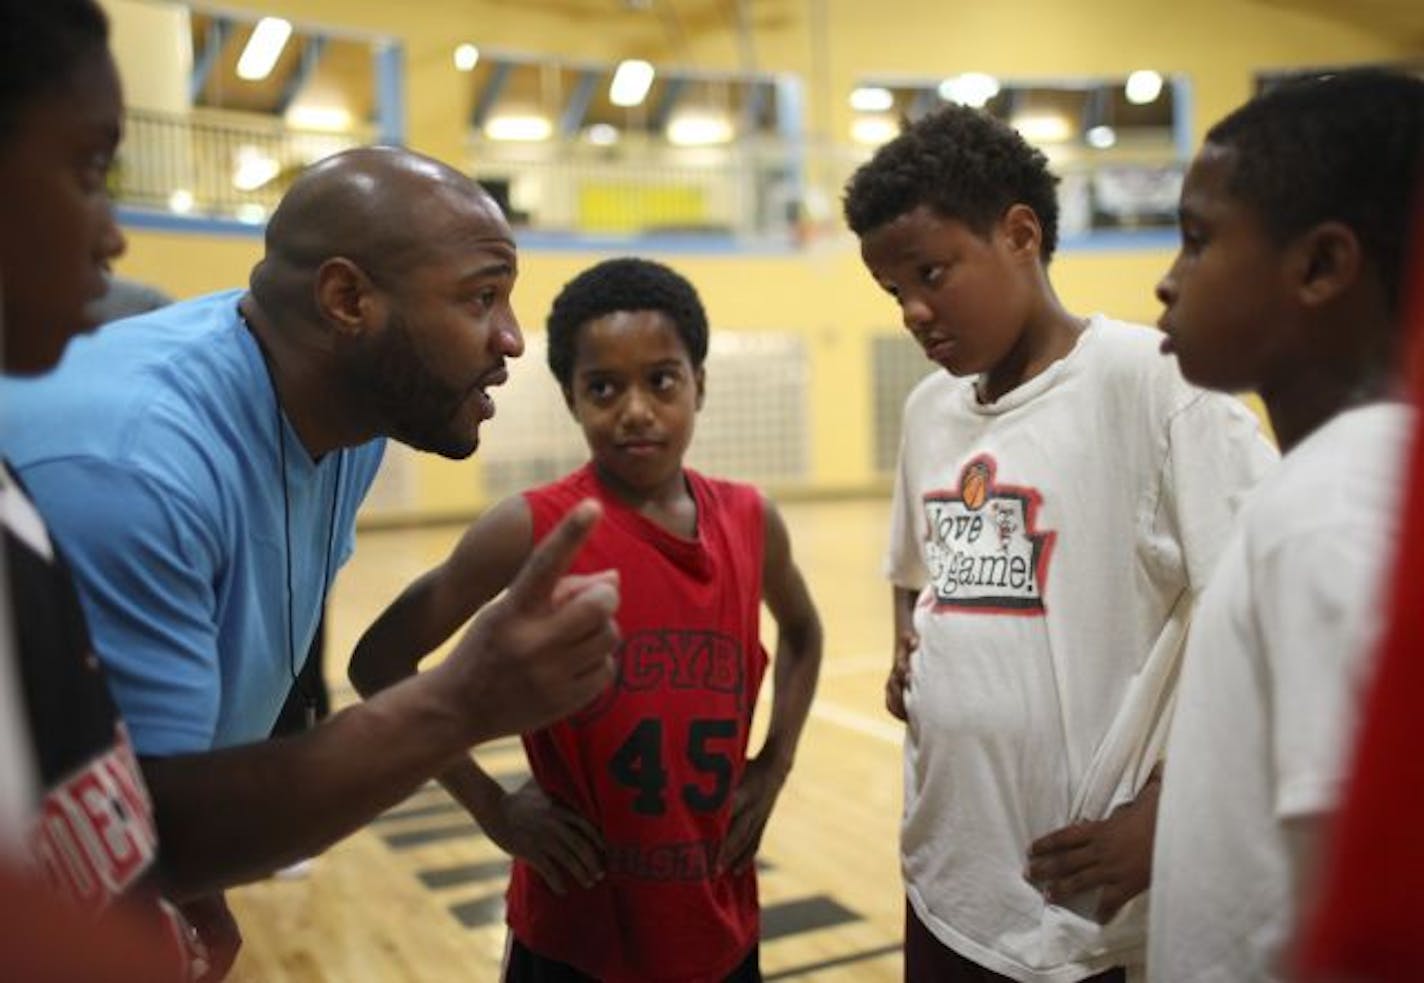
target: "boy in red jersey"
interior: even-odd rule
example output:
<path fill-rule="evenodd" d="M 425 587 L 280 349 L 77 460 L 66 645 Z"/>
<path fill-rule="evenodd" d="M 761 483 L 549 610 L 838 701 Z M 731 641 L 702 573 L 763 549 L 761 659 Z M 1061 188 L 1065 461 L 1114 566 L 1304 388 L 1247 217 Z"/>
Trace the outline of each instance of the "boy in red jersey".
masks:
<path fill-rule="evenodd" d="M 504 501 L 471 526 L 445 562 L 419 578 L 378 618 L 357 646 L 349 674 L 359 690 L 368 694 L 415 671 L 416 664 L 505 586 L 533 547 L 578 500 L 597 496 L 606 514 L 576 561 L 575 572 L 611 571 L 620 581 L 618 672 L 614 684 L 580 713 L 523 737 L 534 780 L 509 794 L 469 760 L 449 770 L 441 779 L 496 843 L 516 858 L 508 898 L 511 945 L 505 980 L 759 981 L 757 888 L 752 859 L 791 762 L 813 696 L 821 653 L 821 627 L 777 511 L 751 486 L 704 477 L 682 465 L 704 390 L 707 321 L 697 293 L 684 278 L 661 264 L 627 257 L 600 263 L 569 282 L 555 301 L 548 322 L 549 364 L 589 445 L 591 462 L 561 480 Z M 765 744 L 755 758 L 746 755 L 752 713 L 767 659 L 759 638 L 760 603 L 765 602 L 778 624 L 774 703 Z"/>

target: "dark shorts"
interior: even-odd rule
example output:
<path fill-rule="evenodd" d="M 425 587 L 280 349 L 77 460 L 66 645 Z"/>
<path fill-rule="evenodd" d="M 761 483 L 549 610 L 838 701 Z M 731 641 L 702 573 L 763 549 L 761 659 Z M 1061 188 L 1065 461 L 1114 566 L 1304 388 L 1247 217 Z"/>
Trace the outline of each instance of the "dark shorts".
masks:
<path fill-rule="evenodd" d="M 530 950 L 517 939 L 511 936 L 509 950 L 503 983 L 596 983 L 595 979 L 566 964 L 540 956 Z M 761 983 L 762 978 L 759 966 L 759 948 L 754 946 L 744 961 L 725 978 L 724 983 Z"/>
<path fill-rule="evenodd" d="M 941 943 L 920 921 L 907 900 L 905 908 L 904 979 L 907 983 L 1014 983 L 1011 979 L 991 971 L 967 959 Z M 1082 983 L 1126 983 L 1126 971 L 1122 968 L 1114 968 L 1088 978 Z"/>

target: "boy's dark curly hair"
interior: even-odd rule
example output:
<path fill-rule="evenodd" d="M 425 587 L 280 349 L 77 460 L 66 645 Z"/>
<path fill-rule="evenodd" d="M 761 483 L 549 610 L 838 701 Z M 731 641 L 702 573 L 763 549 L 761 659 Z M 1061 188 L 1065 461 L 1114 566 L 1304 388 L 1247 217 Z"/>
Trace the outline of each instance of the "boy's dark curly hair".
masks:
<path fill-rule="evenodd" d="M 663 264 L 640 258 L 626 257 L 603 261 L 577 275 L 565 285 L 553 303 L 547 322 L 548 365 L 562 387 L 570 389 L 579 330 L 588 322 L 610 313 L 622 311 L 658 311 L 667 315 L 674 323 L 694 368 L 700 368 L 705 360 L 708 346 L 708 326 L 706 314 L 697 292 L 686 278 Z"/>
<path fill-rule="evenodd" d="M 851 229 L 859 238 L 922 206 L 928 206 L 943 218 L 962 221 L 977 234 L 986 237 L 995 222 L 1014 204 L 1023 203 L 1034 211 L 1042 229 L 1041 260 L 1047 265 L 1057 246 L 1058 203 L 1056 193 L 1057 178 L 1048 171 L 1046 155 L 1030 145 L 1012 127 L 983 111 L 950 104 L 906 125 L 900 135 L 880 148 L 869 162 L 858 169 L 847 184 L 844 197 L 844 214 Z"/>
<path fill-rule="evenodd" d="M 1411 214 L 1410 204 L 1424 179 L 1424 80 L 1379 69 L 1358 69 L 1327 76 L 1284 83 L 1232 112 L 1209 130 L 1205 142 L 1235 151 L 1227 183 L 1229 194 L 1252 208 L 1275 241 L 1282 244 L 1319 223 L 1338 220 L 1353 229 L 1367 257 L 1376 266 L 1391 304 L 1399 302 Z"/>

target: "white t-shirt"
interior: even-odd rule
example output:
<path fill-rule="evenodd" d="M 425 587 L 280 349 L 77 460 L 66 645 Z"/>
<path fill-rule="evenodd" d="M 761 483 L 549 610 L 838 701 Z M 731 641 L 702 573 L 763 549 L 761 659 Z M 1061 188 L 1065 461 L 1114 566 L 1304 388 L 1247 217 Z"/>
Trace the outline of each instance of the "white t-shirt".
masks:
<path fill-rule="evenodd" d="M 0 860 L 14 861 L 23 856 L 33 821 L 39 788 L 29 735 L 12 613 L 8 564 L 4 549 L 0 547 Z M 36 553 L 47 558 L 54 554 L 46 529 L 34 506 L 10 477 L 6 468 L 0 463 L 0 528 L 27 542 Z"/>
<path fill-rule="evenodd" d="M 1397 524 L 1398 472 L 1411 428 L 1412 413 L 1400 404 L 1380 404 L 1342 413 L 1299 444 L 1253 496 L 1200 606 L 1185 660 L 1170 738 L 1156 836 L 1149 967 L 1153 981 L 1252 981 L 1278 978 L 1277 959 L 1293 925 L 1293 887 L 1283 821 L 1332 811 L 1347 762 L 1361 672 L 1382 621 L 1381 571 L 1393 554 Z"/>
<path fill-rule="evenodd" d="M 1179 633 L 1182 610 L 1205 583 L 1245 493 L 1276 460 L 1252 415 L 1235 399 L 1189 387 L 1153 332 L 1095 315 L 1068 356 L 991 405 L 977 403 L 972 380 L 936 372 L 907 399 L 886 572 L 897 586 L 922 590 L 914 622 L 922 643 L 911 659 L 901 857 L 908 896 L 920 920 L 941 942 L 980 965 L 1020 981 L 1067 983 L 1116 965 L 1142 962 L 1144 918 L 1136 901 L 1105 928 L 1065 907 L 1050 905 L 1022 875 L 1030 842 L 1073 821 L 1076 802 L 1115 726 L 1130 686 L 1165 633 Z"/>

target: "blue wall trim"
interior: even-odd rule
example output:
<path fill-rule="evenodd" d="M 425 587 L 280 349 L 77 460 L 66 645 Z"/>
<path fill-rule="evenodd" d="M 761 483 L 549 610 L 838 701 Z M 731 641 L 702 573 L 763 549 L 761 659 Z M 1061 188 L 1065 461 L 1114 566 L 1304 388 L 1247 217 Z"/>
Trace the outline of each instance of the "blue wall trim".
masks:
<path fill-rule="evenodd" d="M 1059 252 L 1135 252 L 1169 250 L 1176 250 L 1179 244 L 1178 232 L 1170 227 L 1138 230 L 1103 230 L 1091 233 L 1064 237 L 1059 244 Z"/>
<path fill-rule="evenodd" d="M 131 228 L 175 232 L 193 235 L 211 235 L 233 237 L 262 238 L 266 224 L 256 225 L 226 218 L 202 216 L 185 216 L 163 211 L 145 209 L 132 206 L 118 206 L 115 211 L 120 225 Z"/>

